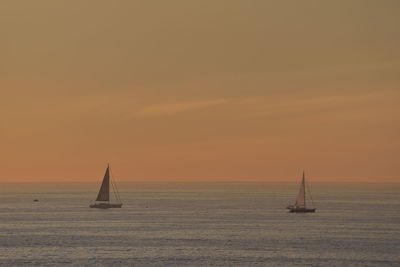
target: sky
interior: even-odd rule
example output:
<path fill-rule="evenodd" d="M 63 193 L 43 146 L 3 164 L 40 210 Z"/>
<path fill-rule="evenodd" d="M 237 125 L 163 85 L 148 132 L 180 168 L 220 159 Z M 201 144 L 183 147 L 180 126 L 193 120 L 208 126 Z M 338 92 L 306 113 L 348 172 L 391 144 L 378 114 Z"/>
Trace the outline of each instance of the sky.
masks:
<path fill-rule="evenodd" d="M 220 0 L 182 1 L 63 1 L 53 0 L 23 1 L 5 0 L 0 2 L 0 182 L 79 181 L 99 181 L 108 162 L 118 181 L 299 181 L 304 169 L 310 181 L 335 181 L 400 182 L 400 1 L 373 1 L 366 0 L 310 1 Z"/>

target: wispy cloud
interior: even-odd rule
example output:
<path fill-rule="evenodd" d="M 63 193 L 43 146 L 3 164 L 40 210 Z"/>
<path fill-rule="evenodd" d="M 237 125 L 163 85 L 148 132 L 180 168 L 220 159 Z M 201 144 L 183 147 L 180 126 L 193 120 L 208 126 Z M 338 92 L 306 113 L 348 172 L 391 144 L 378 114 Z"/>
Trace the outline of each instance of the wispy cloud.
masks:
<path fill-rule="evenodd" d="M 220 105 L 228 102 L 228 100 L 220 99 L 218 100 L 197 101 L 187 102 L 166 103 L 160 104 L 152 105 L 144 107 L 133 114 L 133 117 L 144 117 L 163 116 L 172 115 L 178 113 L 189 111 L 196 110 L 208 107 Z"/>
<path fill-rule="evenodd" d="M 255 115 L 267 115 L 290 114 L 294 116 L 298 114 L 310 113 L 311 114 L 328 113 L 328 112 L 337 114 L 346 113 L 354 113 L 358 114 L 358 111 L 365 111 L 367 113 L 373 109 L 379 108 L 384 109 L 395 107 L 396 100 L 400 95 L 398 91 L 391 90 L 371 91 L 373 90 L 365 92 L 354 92 L 330 95 L 324 95 L 316 96 L 304 94 L 280 95 L 269 97 L 247 98 L 241 100 L 243 104 L 242 106 L 248 111 L 243 113 L 252 116 Z"/>

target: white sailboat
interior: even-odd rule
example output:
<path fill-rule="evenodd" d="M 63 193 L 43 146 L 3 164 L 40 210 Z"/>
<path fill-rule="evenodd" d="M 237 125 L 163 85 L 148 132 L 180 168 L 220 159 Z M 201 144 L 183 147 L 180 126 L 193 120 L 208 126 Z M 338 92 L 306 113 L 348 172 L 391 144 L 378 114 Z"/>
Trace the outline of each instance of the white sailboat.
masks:
<path fill-rule="evenodd" d="M 308 212 L 315 212 L 316 208 L 307 208 L 306 203 L 306 198 L 305 173 L 303 170 L 303 174 L 302 181 L 300 187 L 300 188 L 295 204 L 287 206 L 287 210 L 288 208 L 290 212 L 297 212 L 301 213 Z"/>
<path fill-rule="evenodd" d="M 112 208 L 120 208 L 122 207 L 122 203 L 120 198 L 118 192 L 115 182 L 111 179 L 110 178 L 110 169 L 109 165 L 108 165 L 98 194 L 95 203 L 90 205 L 90 208 L 99 208 L 103 209 Z M 113 190 L 117 203 L 110 203 L 110 182 L 113 189 Z"/>

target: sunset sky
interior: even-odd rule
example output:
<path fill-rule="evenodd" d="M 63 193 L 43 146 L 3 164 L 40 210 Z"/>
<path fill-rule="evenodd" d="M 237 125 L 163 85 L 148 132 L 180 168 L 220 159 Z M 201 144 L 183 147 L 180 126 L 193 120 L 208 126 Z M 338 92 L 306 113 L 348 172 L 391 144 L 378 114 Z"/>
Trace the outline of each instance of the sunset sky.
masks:
<path fill-rule="evenodd" d="M 49 181 L 99 181 L 109 161 L 118 181 L 298 181 L 304 168 L 311 181 L 400 181 L 400 1 L 267 1 L 263 0 L 243 1 L 228 0 L 174 1 L 16 1 L 0 1 L 0 182 Z"/>

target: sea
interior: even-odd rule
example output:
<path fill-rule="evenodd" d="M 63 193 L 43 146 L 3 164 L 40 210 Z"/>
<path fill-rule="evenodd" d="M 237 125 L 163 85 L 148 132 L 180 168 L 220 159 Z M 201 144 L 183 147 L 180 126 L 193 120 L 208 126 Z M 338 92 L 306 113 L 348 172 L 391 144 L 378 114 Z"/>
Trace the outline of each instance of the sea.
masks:
<path fill-rule="evenodd" d="M 0 266 L 211 266 L 400 266 L 400 183 L 313 183 L 309 185 L 314 203 L 317 209 L 316 213 L 298 214 L 289 213 L 284 207 L 293 203 L 298 191 L 298 183 L 255 183 L 118 183 L 123 205 L 122 209 L 93 209 L 89 207 L 97 195 L 100 183 L 38 183 L 0 184 Z"/>

